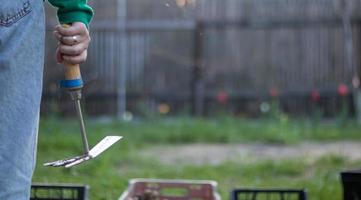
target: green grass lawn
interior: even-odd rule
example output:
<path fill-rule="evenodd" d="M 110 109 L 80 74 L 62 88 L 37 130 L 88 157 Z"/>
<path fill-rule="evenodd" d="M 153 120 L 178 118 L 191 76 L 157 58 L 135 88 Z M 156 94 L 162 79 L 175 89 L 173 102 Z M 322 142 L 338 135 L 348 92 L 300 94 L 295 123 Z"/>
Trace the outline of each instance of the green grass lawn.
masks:
<path fill-rule="evenodd" d="M 117 199 L 126 188 L 129 179 L 136 178 L 196 179 L 210 179 L 219 182 L 219 191 L 223 199 L 228 199 L 230 190 L 237 187 L 288 187 L 307 188 L 310 200 L 341 200 L 341 187 L 339 176 L 340 170 L 356 168 L 361 166 L 361 162 L 351 161 L 339 156 L 328 155 L 312 162 L 298 159 L 276 160 L 263 160 L 252 162 L 239 161 L 222 163 L 217 165 L 194 165 L 178 163 L 171 165 L 162 164 L 152 159 L 140 156 L 138 151 L 156 145 L 168 144 L 201 143 L 250 143 L 257 142 L 283 144 L 293 144 L 308 140 L 320 141 L 351 140 L 361 140 L 361 127 L 352 122 L 342 124 L 326 122 L 328 123 L 315 124 L 304 120 L 294 121 L 286 119 L 277 120 L 249 120 L 226 118 L 219 119 L 169 118 L 155 118 L 157 119 L 142 121 L 134 121 L 127 123 L 112 122 L 102 123 L 92 120 L 87 120 L 87 126 L 90 144 L 95 144 L 106 135 L 124 135 L 123 140 L 95 160 L 71 169 L 47 168 L 42 166 L 42 162 L 60 159 L 79 154 L 81 150 L 81 142 L 77 123 L 69 120 L 41 119 L 38 152 L 38 163 L 34 177 L 34 182 L 51 183 L 85 183 L 91 185 L 90 194 L 90 200 L 111 199 Z"/>

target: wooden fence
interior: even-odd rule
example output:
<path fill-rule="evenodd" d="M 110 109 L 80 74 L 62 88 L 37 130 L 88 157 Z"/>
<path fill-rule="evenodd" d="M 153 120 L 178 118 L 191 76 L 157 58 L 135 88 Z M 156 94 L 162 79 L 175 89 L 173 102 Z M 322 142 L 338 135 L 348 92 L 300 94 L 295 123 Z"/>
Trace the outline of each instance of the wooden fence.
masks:
<path fill-rule="evenodd" d="M 230 0 L 223 4 L 216 0 L 199 0 L 197 11 L 191 15 L 195 19 L 175 20 L 154 19 L 148 20 L 134 19 L 123 24 L 107 21 L 95 21 L 91 28 L 92 42 L 89 52 L 89 58 L 83 69 L 83 75 L 87 82 L 85 90 L 86 107 L 89 114 L 122 114 L 126 109 L 140 114 L 146 110 L 156 111 L 161 102 L 170 105 L 171 112 L 176 113 L 191 107 L 195 114 L 209 114 L 220 108 L 234 113 L 259 115 L 259 104 L 269 99 L 269 91 L 276 88 L 280 93 L 281 106 L 284 111 L 298 115 L 312 112 L 313 104 L 310 100 L 311 91 L 317 89 L 321 94 L 321 107 L 328 116 L 333 116 L 340 110 L 341 100 L 337 96 L 337 87 L 341 82 L 351 86 L 351 80 L 355 70 L 347 66 L 344 25 L 337 1 L 319 0 L 317 6 L 311 4 L 299 4 L 296 0 L 288 1 L 284 4 L 279 1 L 273 0 L 261 6 L 261 1 L 246 1 Z M 51 49 L 55 49 L 55 43 L 48 43 L 45 80 L 43 111 L 47 112 L 56 107 L 62 113 L 67 112 L 68 104 L 61 104 L 63 95 L 59 95 L 56 85 L 61 76 L 61 68 L 55 68 Z M 352 19 L 353 55 L 355 69 L 360 67 L 360 44 L 361 28 L 358 13 L 353 9 Z M 219 94 L 226 95 L 228 100 L 225 105 L 219 99 Z M 355 8 L 359 7 L 359 1 L 352 1 Z"/>

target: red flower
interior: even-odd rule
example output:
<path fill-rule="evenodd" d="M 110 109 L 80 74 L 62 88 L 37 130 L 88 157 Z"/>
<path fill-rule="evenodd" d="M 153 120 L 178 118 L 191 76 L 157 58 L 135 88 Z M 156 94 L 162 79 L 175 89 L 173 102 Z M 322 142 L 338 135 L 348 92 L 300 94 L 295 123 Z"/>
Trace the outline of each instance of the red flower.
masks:
<path fill-rule="evenodd" d="M 226 104 L 227 103 L 229 98 L 228 94 L 224 91 L 223 90 L 219 92 L 217 96 L 217 101 L 222 104 Z"/>
<path fill-rule="evenodd" d="M 343 83 L 342 83 L 338 86 L 338 90 L 337 90 L 339 95 L 342 96 L 346 96 L 348 94 L 349 90 L 347 85 Z"/>
<path fill-rule="evenodd" d="M 311 94 L 311 98 L 313 102 L 319 102 L 321 97 L 321 96 L 318 90 L 317 89 L 313 89 L 315 90 L 312 90 Z"/>
<path fill-rule="evenodd" d="M 279 92 L 277 88 L 276 87 L 272 87 L 270 91 L 271 92 L 269 92 L 271 97 L 278 97 L 279 96 Z"/>

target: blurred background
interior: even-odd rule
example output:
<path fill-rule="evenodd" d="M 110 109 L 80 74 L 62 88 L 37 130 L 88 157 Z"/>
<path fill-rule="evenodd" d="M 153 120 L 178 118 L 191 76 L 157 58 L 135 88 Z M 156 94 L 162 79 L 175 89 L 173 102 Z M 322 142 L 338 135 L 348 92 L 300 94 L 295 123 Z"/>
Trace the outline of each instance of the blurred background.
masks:
<path fill-rule="evenodd" d="M 352 80 L 358 81 L 360 68 L 360 36 L 359 11 L 361 4 L 358 0 L 337 0 L 296 1 L 260 0 L 226 0 L 221 2 L 217 0 L 154 0 L 150 1 L 138 0 L 109 0 L 105 2 L 89 1 L 95 11 L 95 17 L 90 27 L 92 39 L 87 62 L 83 66 L 83 74 L 85 81 L 86 113 L 96 116 L 103 115 L 123 117 L 127 110 L 137 116 L 143 116 L 150 113 L 160 113 L 174 115 L 181 114 L 211 116 L 220 111 L 247 117 L 258 117 L 267 110 L 266 102 L 273 96 L 277 96 L 280 109 L 284 112 L 296 117 L 308 116 L 318 108 L 324 117 L 335 117 L 340 110 L 345 109 L 354 117 L 356 109 L 353 94 Z M 61 68 L 56 67 L 53 56 L 56 42 L 50 34 L 57 23 L 53 9 L 48 6 L 47 25 L 48 29 L 44 95 L 42 110 L 43 114 L 58 112 L 63 115 L 69 112 L 66 101 L 59 101 L 58 81 L 62 78 Z M 347 104 L 343 109 L 343 100 Z"/>
<path fill-rule="evenodd" d="M 34 176 L 36 182 L 73 182 L 91 184 L 91 199 L 117 199 L 126 188 L 128 179 L 140 178 L 208 179 L 217 181 L 222 198 L 227 199 L 231 189 L 239 187 L 290 187 L 307 189 L 311 200 L 329 199 L 342 200 L 342 191 L 339 173 L 343 170 L 361 167 L 361 157 L 358 153 L 361 147 L 361 93 L 359 88 L 361 73 L 361 0 L 124 0 L 88 1 L 94 9 L 95 15 L 90 27 L 92 41 L 88 51 L 88 60 L 82 66 L 82 74 L 85 82 L 83 105 L 91 143 L 95 143 L 108 133 L 124 135 L 124 140 L 98 160 L 71 170 L 61 170 L 47 169 L 39 165 Z M 55 9 L 46 3 L 47 21 L 46 53 L 43 98 L 41 108 L 42 117 L 39 140 L 39 163 L 76 154 L 81 148 L 74 107 L 67 94 L 58 87 L 59 80 L 63 78 L 62 66 L 55 63 L 54 54 L 57 42 L 51 34 L 57 22 Z"/>

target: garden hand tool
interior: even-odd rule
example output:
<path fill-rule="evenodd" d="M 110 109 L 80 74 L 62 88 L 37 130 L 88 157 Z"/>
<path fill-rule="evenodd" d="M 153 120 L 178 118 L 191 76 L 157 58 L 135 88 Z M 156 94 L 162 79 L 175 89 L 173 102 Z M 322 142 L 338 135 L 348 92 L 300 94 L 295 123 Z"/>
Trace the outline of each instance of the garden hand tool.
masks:
<path fill-rule="evenodd" d="M 63 167 L 68 168 L 79 164 L 96 157 L 122 138 L 122 136 L 107 136 L 103 139 L 95 146 L 90 150 L 89 149 L 88 141 L 83 118 L 81 108 L 80 102 L 82 95 L 81 91 L 83 86 L 83 82 L 81 77 L 80 66 L 78 65 L 73 65 L 68 63 L 64 63 L 64 68 L 65 80 L 61 81 L 61 87 L 66 88 L 68 91 L 72 100 L 74 102 L 79 123 L 80 127 L 80 130 L 82 138 L 83 150 L 83 155 L 78 156 L 71 158 L 60 160 L 54 162 L 44 163 L 44 166 Z M 70 27 L 67 25 L 63 25 L 63 27 Z"/>

